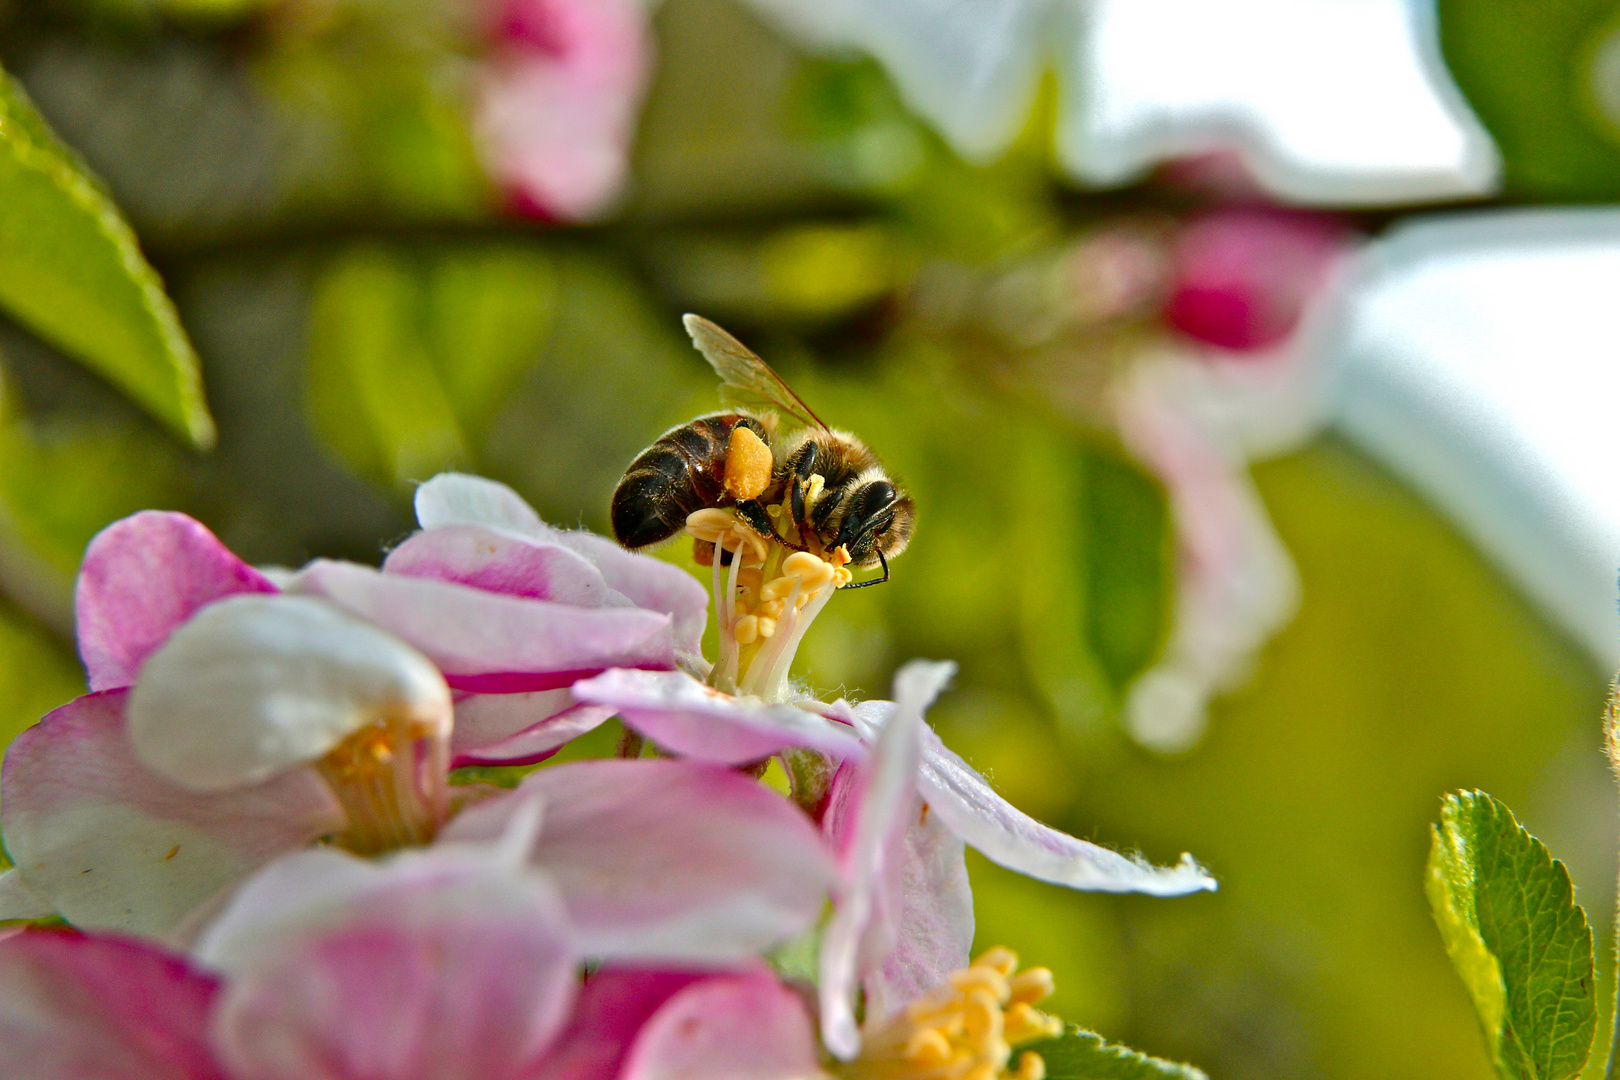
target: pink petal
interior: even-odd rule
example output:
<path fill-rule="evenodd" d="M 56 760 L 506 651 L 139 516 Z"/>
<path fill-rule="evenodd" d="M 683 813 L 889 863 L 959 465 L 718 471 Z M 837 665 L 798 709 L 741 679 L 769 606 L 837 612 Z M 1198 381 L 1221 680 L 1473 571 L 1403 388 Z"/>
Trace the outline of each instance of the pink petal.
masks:
<path fill-rule="evenodd" d="M 141 942 L 55 930 L 29 930 L 0 942 L 0 1059 L 6 1075 L 31 1080 L 225 1080 L 206 1042 L 207 1018 L 218 986 L 213 978 L 189 967 L 185 961 Z"/>
<path fill-rule="evenodd" d="M 499 695 L 469 695 L 456 703 L 452 741 L 452 768 L 467 765 L 523 765 L 545 760 L 571 740 L 598 727 L 614 715 L 611 708 L 576 703 L 568 689 Z"/>
<path fill-rule="evenodd" d="M 550 541 L 567 547 L 593 562 L 603 574 L 609 586 L 640 608 L 666 613 L 672 618 L 675 647 L 679 653 L 697 655 L 701 652 L 701 640 L 708 614 L 709 596 L 704 586 L 684 570 L 651 556 L 626 551 L 613 541 L 584 530 L 557 530 L 547 528 Z"/>
<path fill-rule="evenodd" d="M 591 608 L 602 607 L 611 595 L 603 576 L 589 560 L 559 545 L 538 543 L 481 527 L 461 525 L 426 530 L 410 537 L 389 554 L 383 566 L 384 572 L 458 583 L 491 592 Z"/>
<path fill-rule="evenodd" d="M 867 1022 L 882 1019 L 943 982 L 950 973 L 969 965 L 975 926 L 972 894 L 966 868 L 964 842 L 924 805 L 919 805 L 891 857 L 894 873 L 885 875 L 885 893 L 878 908 L 889 928 L 884 935 L 892 944 L 884 957 L 865 972 L 862 985 L 866 993 Z"/>
<path fill-rule="evenodd" d="M 425 531 L 459 525 L 475 526 L 566 548 L 591 561 L 603 575 L 608 586 L 638 607 L 672 616 L 675 645 L 679 652 L 697 654 L 707 616 L 708 591 L 688 573 L 659 559 L 626 551 L 613 542 L 584 530 L 560 530 L 544 524 L 534 510 L 512 489 L 495 481 L 465 474 L 447 473 L 434 477 L 419 488 L 414 499 L 418 520 Z"/>
<path fill-rule="evenodd" d="M 904 880 L 898 863 L 906 830 L 921 810 L 916 790 L 924 711 L 955 671 L 955 665 L 913 661 L 897 672 L 894 712 L 875 740 L 876 745 L 866 768 L 838 776 L 823 825 L 842 852 L 837 907 L 822 940 L 819 984 L 822 1038 L 831 1054 L 847 1062 L 858 1052 L 860 1041 L 854 1013 L 854 996 L 863 974 L 881 964 L 893 950 L 898 902 Z"/>
<path fill-rule="evenodd" d="M 93 691 L 132 685 L 144 660 L 166 640 L 170 632 L 210 602 L 238 593 L 278 591 L 268 579 L 231 553 L 206 527 L 181 513 L 144 511 L 110 525 L 90 541 L 77 582 L 76 611 L 79 645 Z"/>
<path fill-rule="evenodd" d="M 139 764 L 126 733 L 123 713 L 127 692 L 114 691 L 84 696 L 54 711 L 14 740 L 4 761 L 0 824 L 8 848 L 27 887 L 74 924 L 162 936 L 180 924 L 188 912 L 272 858 L 342 828 L 344 817 L 324 784 L 309 769 L 292 770 L 262 784 L 216 795 L 199 795 L 170 784 Z"/>
<path fill-rule="evenodd" d="M 922 761 L 917 785 L 931 811 L 968 844 L 998 864 L 1037 879 L 1081 890 L 1171 896 L 1216 889 L 1216 882 L 1186 854 L 1174 868 L 1160 868 L 1066 834 L 1030 818 L 998 795 L 985 779 L 948 748 L 926 724 L 922 729 Z M 867 737 L 876 737 L 895 712 L 889 702 L 866 702 L 852 710 L 856 725 Z"/>
<path fill-rule="evenodd" d="M 517 1080 L 528 1075 L 562 1028 L 574 998 L 577 960 L 562 931 L 555 895 L 542 882 L 486 859 L 430 850 L 381 867 L 359 862 L 343 887 L 319 886 L 312 902 L 305 893 L 286 891 L 280 911 L 248 928 L 263 940 L 229 955 L 231 977 L 214 1018 L 215 1045 L 236 1080 Z M 244 907 L 269 912 L 264 898 L 243 897 Z M 241 923 L 242 913 L 233 909 L 220 921 Z"/>
<path fill-rule="evenodd" d="M 495 594 L 462 585 L 382 573 L 360 565 L 320 560 L 300 572 L 294 591 L 321 596 L 403 639 L 435 661 L 452 687 L 480 692 L 513 692 L 559 688 L 610 667 L 670 668 L 675 662 L 668 615 L 630 608 L 591 609 Z"/>
<path fill-rule="evenodd" d="M 643 1025 L 675 994 L 707 976 L 701 973 L 658 969 L 604 968 L 585 978 L 571 1022 L 551 1048 L 538 1075 L 545 1080 L 611 1080 L 620 1076 L 622 1064 Z"/>
<path fill-rule="evenodd" d="M 758 761 L 789 747 L 813 747 L 840 759 L 863 756 L 862 747 L 850 728 L 793 705 L 771 705 L 723 694 L 680 672 L 613 670 L 574 685 L 573 693 L 579 700 L 612 707 L 624 718 L 624 722 L 669 752 L 700 760 L 732 765 Z"/>
<path fill-rule="evenodd" d="M 628 166 L 628 152 L 651 53 L 642 6 L 633 0 L 512 0 L 504 6 L 505 46 L 486 67 L 477 125 L 494 178 L 548 217 L 582 221 L 601 215 L 617 195 Z"/>
<path fill-rule="evenodd" d="M 798 808 L 754 780 L 726 768 L 675 760 L 591 760 L 547 768 L 528 777 L 513 793 L 474 805 L 458 816 L 442 834 L 446 840 L 477 840 L 497 837 L 527 800 L 538 799 L 544 808 L 544 824 L 530 859 L 557 882 L 587 955 L 678 962 L 730 961 L 746 957 L 797 934 L 815 922 L 835 869 L 814 827 Z"/>
<path fill-rule="evenodd" d="M 820 1075 L 818 1055 L 809 1016 L 800 997 L 766 970 L 716 977 L 695 984 L 675 995 L 644 1025 L 619 1080 L 803 1080 Z"/>

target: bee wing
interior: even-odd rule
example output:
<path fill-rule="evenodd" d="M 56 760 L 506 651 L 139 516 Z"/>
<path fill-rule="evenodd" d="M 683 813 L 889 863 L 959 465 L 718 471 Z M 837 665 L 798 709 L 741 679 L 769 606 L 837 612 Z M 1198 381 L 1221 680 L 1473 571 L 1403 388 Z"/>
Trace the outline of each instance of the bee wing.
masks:
<path fill-rule="evenodd" d="M 827 430 L 826 426 L 792 389 L 758 356 L 726 331 L 711 321 L 693 314 L 686 314 L 683 323 L 696 347 L 705 357 L 722 379 L 722 400 L 747 407 L 775 409 L 787 414 L 801 424 Z"/>

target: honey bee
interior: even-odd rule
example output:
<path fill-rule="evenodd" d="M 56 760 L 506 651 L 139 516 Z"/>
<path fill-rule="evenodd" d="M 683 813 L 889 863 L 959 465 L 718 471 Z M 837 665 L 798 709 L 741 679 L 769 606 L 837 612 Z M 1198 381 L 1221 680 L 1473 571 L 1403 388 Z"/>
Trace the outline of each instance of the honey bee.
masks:
<path fill-rule="evenodd" d="M 871 450 L 852 434 L 830 429 L 762 359 L 713 322 L 688 313 L 682 320 L 695 345 L 722 379 L 721 396 L 733 409 L 706 415 L 667 431 L 633 460 L 613 494 L 610 516 L 615 535 L 622 546 L 634 550 L 657 545 L 680 533 L 689 514 L 704 508 L 730 508 L 759 536 L 826 557 L 842 548 L 854 568 L 882 567 L 883 576 L 844 587 L 862 587 L 889 581 L 888 561 L 905 549 L 915 529 L 915 502 L 886 472 Z"/>

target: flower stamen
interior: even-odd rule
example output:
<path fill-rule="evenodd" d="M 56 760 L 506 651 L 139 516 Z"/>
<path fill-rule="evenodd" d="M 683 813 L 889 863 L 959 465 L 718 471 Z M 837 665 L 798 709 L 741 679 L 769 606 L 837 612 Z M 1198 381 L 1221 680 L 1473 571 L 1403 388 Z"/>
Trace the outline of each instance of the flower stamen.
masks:
<path fill-rule="evenodd" d="M 775 538 L 763 538 L 729 509 L 705 508 L 688 515 L 686 531 L 697 540 L 696 557 L 711 566 L 711 584 L 719 633 L 719 655 L 710 676 L 710 684 L 725 692 L 757 696 L 767 701 L 782 701 L 788 696 L 788 676 L 795 653 L 811 623 L 835 590 L 849 583 L 848 554 L 842 547 L 826 558 L 814 552 L 791 550 Z M 732 552 L 729 572 L 722 575 L 720 552 Z M 773 517 L 781 520 L 781 507 L 772 506 Z"/>
<path fill-rule="evenodd" d="M 1045 1080 L 1045 1062 L 1038 1053 L 1026 1050 L 1012 1063 L 1014 1046 L 1056 1036 L 1062 1032 L 1061 1021 L 1034 1008 L 1034 1002 L 1044 999 L 1053 989 L 1052 973 L 1043 967 L 1017 973 L 1017 957 L 1009 950 L 998 947 L 987 951 L 966 968 L 952 973 L 941 987 L 866 1032 L 862 1054 L 841 1071 L 848 1080 Z"/>
<path fill-rule="evenodd" d="M 448 740 L 436 726 L 420 720 L 384 717 L 354 731 L 314 764 L 339 801 L 348 817 L 348 828 L 332 839 L 335 844 L 358 854 L 369 855 L 429 843 L 448 817 Z"/>

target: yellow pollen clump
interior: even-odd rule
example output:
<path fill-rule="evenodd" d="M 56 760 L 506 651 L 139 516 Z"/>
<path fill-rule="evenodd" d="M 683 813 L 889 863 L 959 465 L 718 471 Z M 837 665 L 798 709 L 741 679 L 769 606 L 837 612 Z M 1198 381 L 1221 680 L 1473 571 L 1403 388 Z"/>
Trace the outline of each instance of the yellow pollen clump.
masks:
<path fill-rule="evenodd" d="M 949 976 L 947 983 L 866 1032 L 861 1055 L 841 1071 L 852 1080 L 1045 1080 L 1045 1063 L 1037 1052 L 1023 1051 L 1014 1062 L 1013 1048 L 1021 1044 L 1062 1034 L 1062 1021 L 1033 1007 L 1053 990 L 1052 972 L 1040 967 L 1017 973 L 1017 955 L 1001 947 L 982 954 L 972 965 Z"/>
<path fill-rule="evenodd" d="M 757 499 L 769 485 L 773 468 L 772 452 L 756 433 L 747 427 L 737 426 L 732 429 L 724 465 L 723 490 L 736 500 Z"/>

